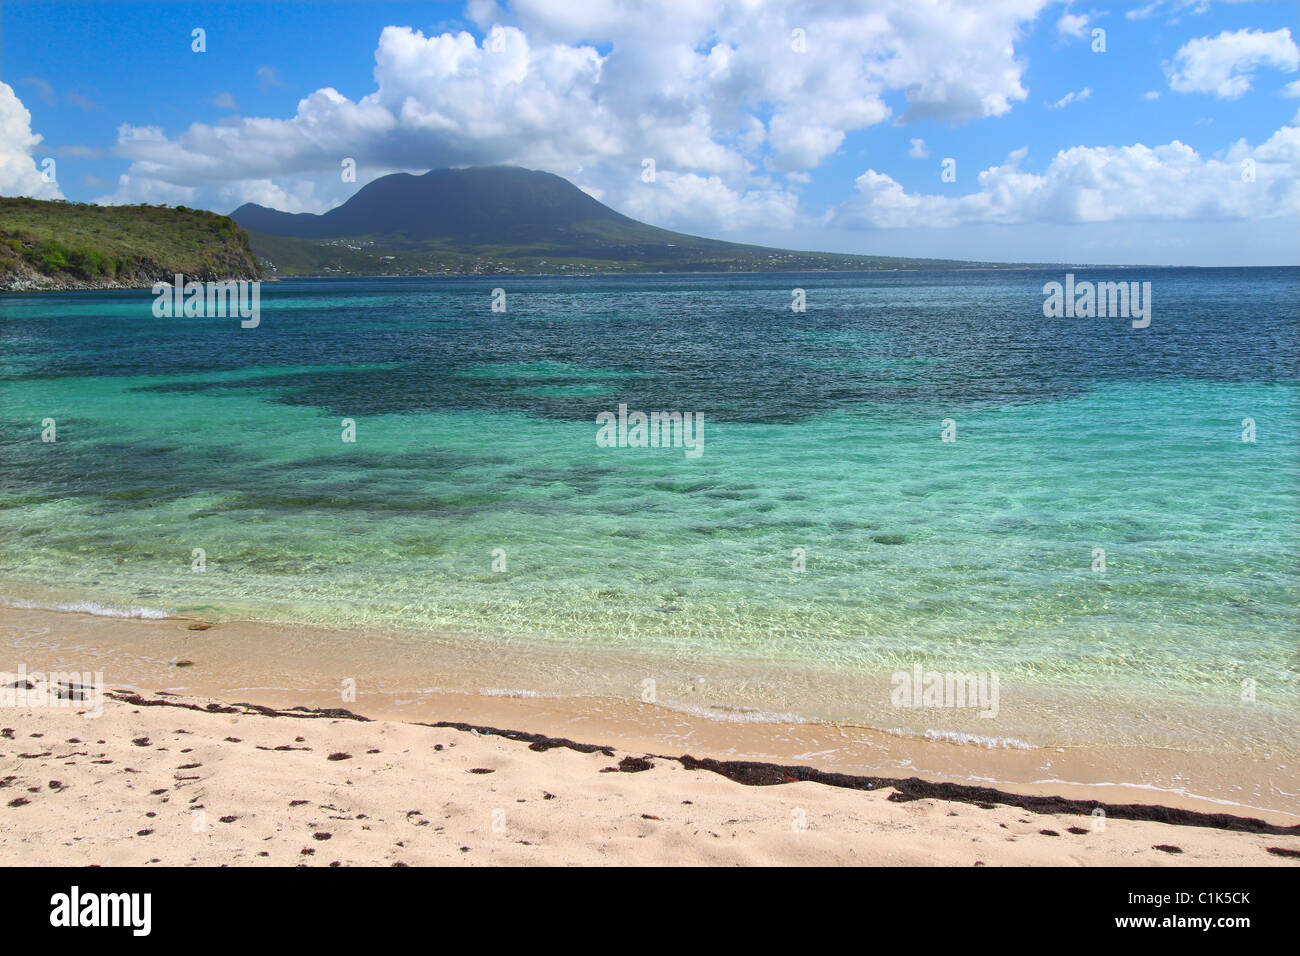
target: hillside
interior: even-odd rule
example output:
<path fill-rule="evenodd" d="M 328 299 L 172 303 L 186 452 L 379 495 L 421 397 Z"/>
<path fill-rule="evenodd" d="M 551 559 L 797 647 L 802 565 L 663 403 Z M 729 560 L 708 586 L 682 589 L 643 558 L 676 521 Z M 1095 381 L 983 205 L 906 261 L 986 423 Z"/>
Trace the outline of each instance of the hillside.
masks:
<path fill-rule="evenodd" d="M 229 217 L 186 207 L 148 206 L 108 206 L 17 198 L 0 198 L 0 291 L 59 289 L 148 287 L 157 281 L 170 281 L 176 273 L 204 281 L 224 279 L 257 279 L 263 274 L 250 248 L 248 235 Z"/>
<path fill-rule="evenodd" d="M 250 232 L 252 247 L 277 275 L 389 275 L 531 273 L 856 270 L 961 267 L 969 262 L 790 251 L 700 238 L 647 225 L 616 212 L 557 175 L 514 167 L 476 167 L 434 170 L 422 175 L 392 174 L 369 183 L 341 205 L 321 215 L 286 213 L 249 203 L 231 213 L 231 217 Z"/>
<path fill-rule="evenodd" d="M 610 209 L 557 175 L 513 167 L 477 167 L 465 169 L 438 169 L 419 176 L 397 173 L 370 182 L 340 206 L 319 216 L 308 214 L 292 215 L 247 203 L 231 215 L 249 230 L 288 237 L 316 239 L 374 235 L 399 235 L 409 240 L 447 240 L 463 244 L 526 244 L 583 241 L 604 232 L 629 239 L 638 238 L 648 242 L 670 240 L 675 234 L 645 226 Z"/>

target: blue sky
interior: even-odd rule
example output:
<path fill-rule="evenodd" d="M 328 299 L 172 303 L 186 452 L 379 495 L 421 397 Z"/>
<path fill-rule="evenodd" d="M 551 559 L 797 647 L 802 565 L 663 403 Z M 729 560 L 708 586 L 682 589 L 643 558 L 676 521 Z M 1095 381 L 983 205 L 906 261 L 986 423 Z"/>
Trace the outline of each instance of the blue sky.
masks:
<path fill-rule="evenodd" d="M 511 162 L 558 172 L 630 216 L 682 231 L 797 248 L 969 258 L 1208 264 L 1293 264 L 1300 261 L 1300 91 L 1294 3 L 1165 2 L 1090 6 L 1033 0 L 934 7 L 923 2 L 670 4 L 533 0 L 516 3 L 32 3 L 7 0 L 0 11 L 0 78 L 13 92 L 0 118 L 14 134 L 0 165 L 0 192 L 63 196 L 74 201 L 187 203 L 227 213 L 246 200 L 298 211 L 323 211 L 378 174 L 480 162 Z M 357 183 L 344 183 L 336 170 L 347 156 L 357 159 Z M 31 178 L 49 157 L 55 160 L 56 184 Z M 190 50 L 195 27 L 206 31 L 206 52 Z M 656 159 L 655 182 L 640 177 L 644 158 Z M 955 160 L 955 182 L 940 178 L 946 158 Z M 1105 52 L 1093 52 L 1095 29 L 1105 30 Z"/>

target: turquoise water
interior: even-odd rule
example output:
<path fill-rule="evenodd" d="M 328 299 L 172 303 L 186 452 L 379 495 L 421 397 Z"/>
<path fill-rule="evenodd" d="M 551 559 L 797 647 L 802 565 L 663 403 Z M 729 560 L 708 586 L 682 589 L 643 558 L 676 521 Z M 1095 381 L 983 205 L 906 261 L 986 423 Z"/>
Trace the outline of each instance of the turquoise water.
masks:
<path fill-rule="evenodd" d="M 1043 319 L 1041 287 L 1060 271 L 737 277 L 501 278 L 482 280 L 306 280 L 264 284 L 258 329 L 227 319 L 154 319 L 147 291 L 6 296 L 0 300 L 0 599 L 26 601 L 443 634 L 488 644 L 500 638 L 742 662 L 805 662 L 864 674 L 925 667 L 1000 673 L 1005 682 L 1233 699 L 1248 678 L 1265 704 L 1293 705 L 1297 686 L 1300 458 L 1299 269 L 1081 273 L 1079 278 L 1153 281 L 1153 325 L 1134 331 L 1125 319 Z M 705 451 L 693 460 L 680 448 L 598 448 L 596 414 L 618 408 L 699 412 Z M 808 312 L 790 312 L 790 288 L 807 289 Z M 507 289 L 509 312 L 491 312 L 491 288 Z M 41 441 L 43 419 L 55 419 L 57 441 Z M 206 552 L 206 571 L 191 571 L 193 548 Z M 343 418 L 355 420 L 356 442 L 342 441 Z M 1242 442 L 1244 418 L 1255 420 L 1257 441 Z M 940 440 L 945 418 L 956 423 L 956 441 Z"/>

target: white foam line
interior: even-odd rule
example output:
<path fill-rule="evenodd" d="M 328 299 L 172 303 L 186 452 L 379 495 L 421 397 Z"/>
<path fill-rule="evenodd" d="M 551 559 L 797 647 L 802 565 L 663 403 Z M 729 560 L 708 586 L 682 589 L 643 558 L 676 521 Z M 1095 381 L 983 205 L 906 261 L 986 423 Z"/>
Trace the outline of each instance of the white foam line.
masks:
<path fill-rule="evenodd" d="M 0 604 L 17 609 L 26 609 L 81 613 L 97 616 L 123 618 L 162 619 L 172 616 L 172 610 L 142 606 L 108 604 L 86 600 L 50 603 L 39 602 L 5 596 L 0 598 Z"/>

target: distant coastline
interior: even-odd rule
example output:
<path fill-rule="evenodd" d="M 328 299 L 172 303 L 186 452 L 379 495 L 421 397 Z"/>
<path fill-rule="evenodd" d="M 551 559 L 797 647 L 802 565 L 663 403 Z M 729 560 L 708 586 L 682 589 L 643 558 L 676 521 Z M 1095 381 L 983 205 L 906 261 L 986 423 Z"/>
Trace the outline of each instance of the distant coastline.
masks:
<path fill-rule="evenodd" d="M 797 251 L 712 240 L 663 230 L 620 215 L 558 177 L 523 169 L 496 167 L 465 170 L 437 170 L 419 178 L 400 174 L 374 181 L 341 206 L 321 216 L 282 213 L 248 204 L 227 216 L 181 206 L 112 206 L 0 197 L 0 292 L 146 290 L 179 274 L 198 281 L 354 278 L 417 278 L 655 276 L 712 276 L 881 273 L 929 271 L 1000 272 L 1052 269 L 1165 269 L 1173 266 L 975 261 Z M 496 208 L 523 176 L 527 190 L 549 189 L 563 211 Z M 421 216 L 452 202 L 451 194 L 463 205 L 453 221 L 421 226 Z"/>
<path fill-rule="evenodd" d="M 280 276 L 264 273 L 256 277 L 238 274 L 193 276 L 196 280 L 208 282 L 257 279 L 262 282 L 277 283 L 287 280 L 384 280 L 388 279 L 447 280 L 502 278 L 525 279 L 557 279 L 665 277 L 669 276 L 686 277 L 778 275 L 850 275 L 866 273 L 894 274 L 912 272 L 1004 273 L 1055 270 L 1163 270 L 1264 269 L 1295 268 L 1290 266 L 1202 266 L 1046 263 L 973 263 L 968 266 L 939 266 L 910 268 L 888 267 L 853 269 L 799 269 L 732 271 L 624 271 L 620 270 L 575 272 L 484 272 L 400 274 L 380 273 L 299 274 Z M 151 289 L 156 282 L 167 282 L 175 275 L 162 269 L 157 276 L 136 280 L 97 280 L 63 276 L 55 278 L 19 271 L 0 274 L 0 292 L 18 293 L 84 291 L 114 291 Z"/>

